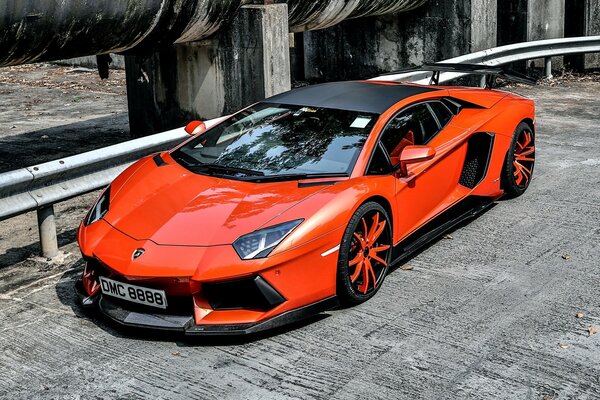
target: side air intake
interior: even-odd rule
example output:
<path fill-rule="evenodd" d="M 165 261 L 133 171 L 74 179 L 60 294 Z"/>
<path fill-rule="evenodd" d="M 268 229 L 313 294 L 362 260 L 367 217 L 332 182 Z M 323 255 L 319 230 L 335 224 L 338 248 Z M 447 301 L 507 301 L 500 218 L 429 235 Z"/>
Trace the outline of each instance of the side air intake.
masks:
<path fill-rule="evenodd" d="M 466 156 L 461 175 L 458 183 L 468 188 L 474 188 L 482 181 L 486 174 L 490 159 L 494 138 L 494 134 L 485 132 L 474 133 L 468 141 L 468 147 Z"/>

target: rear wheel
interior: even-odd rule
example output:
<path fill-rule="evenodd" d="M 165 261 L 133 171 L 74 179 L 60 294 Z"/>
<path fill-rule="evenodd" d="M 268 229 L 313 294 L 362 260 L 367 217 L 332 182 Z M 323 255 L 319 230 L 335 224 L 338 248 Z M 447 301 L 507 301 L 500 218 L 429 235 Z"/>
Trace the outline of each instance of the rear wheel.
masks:
<path fill-rule="evenodd" d="M 386 276 L 391 256 L 392 242 L 391 224 L 386 211 L 382 206 L 374 202 L 369 202 L 364 204 L 358 209 L 350 220 L 341 242 L 338 261 L 337 280 L 337 293 L 341 302 L 345 304 L 359 304 L 371 298 L 381 286 Z"/>
<path fill-rule="evenodd" d="M 523 122 L 518 125 L 513 136 L 502 173 L 502 177 L 503 189 L 508 197 L 515 197 L 519 196 L 525 192 L 531 181 L 535 162 L 535 152 L 534 133 L 530 126 Z"/>

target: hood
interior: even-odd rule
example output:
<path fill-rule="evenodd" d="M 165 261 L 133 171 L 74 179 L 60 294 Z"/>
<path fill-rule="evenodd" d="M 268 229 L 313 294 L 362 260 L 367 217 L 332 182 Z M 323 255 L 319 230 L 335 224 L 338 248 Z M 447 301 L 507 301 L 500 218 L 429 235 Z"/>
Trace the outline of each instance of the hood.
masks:
<path fill-rule="evenodd" d="M 288 182 L 258 183 L 244 182 L 195 174 L 175 163 L 158 166 L 153 162 L 147 162 L 121 187 L 112 189 L 109 211 L 104 219 L 114 227 L 132 238 L 139 240 L 149 240 L 162 245 L 201 246 L 210 246 L 230 244 L 240 236 L 256 230 L 262 227 L 274 218 L 318 191 L 322 190 L 327 186 L 312 186 L 299 188 L 296 181 Z"/>

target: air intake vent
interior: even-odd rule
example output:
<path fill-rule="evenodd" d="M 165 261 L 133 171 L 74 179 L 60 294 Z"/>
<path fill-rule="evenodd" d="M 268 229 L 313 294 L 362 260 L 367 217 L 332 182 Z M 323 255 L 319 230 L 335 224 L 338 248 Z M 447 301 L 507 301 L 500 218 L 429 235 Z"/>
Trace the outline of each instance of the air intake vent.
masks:
<path fill-rule="evenodd" d="M 203 285 L 202 290 L 204 295 L 214 310 L 248 309 L 269 310 L 286 301 L 281 295 L 260 276 L 255 277 L 225 282 L 213 283 L 207 283 Z"/>
<path fill-rule="evenodd" d="M 476 187 L 482 180 L 485 177 L 490 159 L 494 136 L 493 134 L 484 132 L 474 134 L 469 140 L 467 152 L 461 175 L 459 181 L 461 185 L 471 189 Z"/>

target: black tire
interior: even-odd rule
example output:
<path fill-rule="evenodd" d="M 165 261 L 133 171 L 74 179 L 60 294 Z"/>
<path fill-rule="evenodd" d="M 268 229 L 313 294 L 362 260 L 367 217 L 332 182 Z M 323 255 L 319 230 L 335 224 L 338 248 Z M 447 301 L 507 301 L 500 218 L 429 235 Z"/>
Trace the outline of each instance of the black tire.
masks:
<path fill-rule="evenodd" d="M 343 236 L 339 251 L 337 274 L 337 295 L 343 305 L 353 305 L 361 303 L 374 296 L 381 286 L 387 273 L 392 253 L 392 233 L 390 219 L 385 209 L 379 204 L 375 202 L 367 202 L 359 207 L 350 220 Z M 376 230 L 371 230 L 376 223 Z M 376 240 L 370 240 L 372 236 Z"/>
<path fill-rule="evenodd" d="M 513 135 L 508 153 L 507 153 L 501 176 L 502 186 L 506 197 L 511 198 L 517 197 L 523 194 L 527 189 L 531 181 L 532 176 L 535 163 L 535 135 L 531 126 L 525 122 L 521 122 L 517 127 Z"/>

